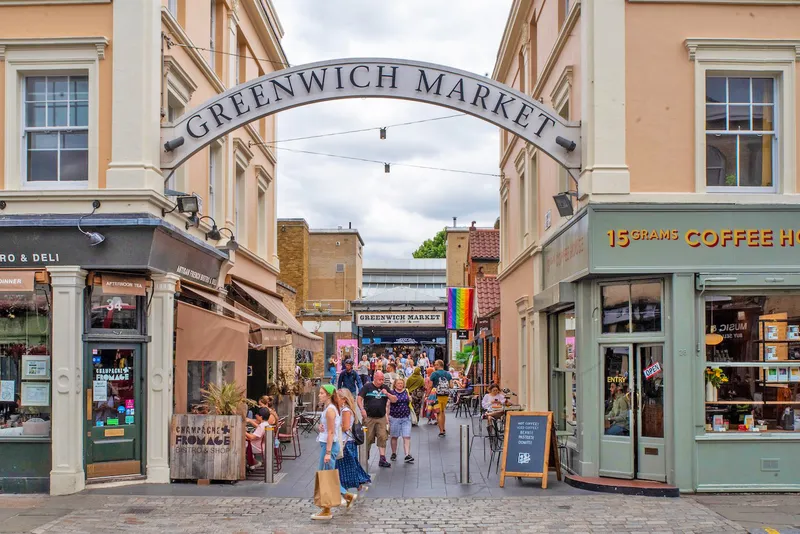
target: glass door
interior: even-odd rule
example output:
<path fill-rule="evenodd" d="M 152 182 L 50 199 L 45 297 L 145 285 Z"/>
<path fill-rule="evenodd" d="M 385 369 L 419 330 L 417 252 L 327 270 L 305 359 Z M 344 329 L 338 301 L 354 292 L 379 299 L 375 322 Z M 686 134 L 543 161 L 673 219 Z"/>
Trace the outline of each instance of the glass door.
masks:
<path fill-rule="evenodd" d="M 129 475 L 142 474 L 142 430 L 144 426 L 143 385 L 143 365 L 140 346 L 111 344 L 88 344 L 86 361 L 86 442 L 85 453 L 87 478 Z"/>
<path fill-rule="evenodd" d="M 630 479 L 634 478 L 634 438 L 635 434 L 631 392 L 631 378 L 634 374 L 633 346 L 629 344 L 601 345 L 601 359 L 603 368 L 601 389 L 604 390 L 602 412 L 600 458 L 600 475 L 605 476 Z"/>
<path fill-rule="evenodd" d="M 636 399 L 637 425 L 637 471 L 636 478 L 666 482 L 666 463 L 664 443 L 664 370 L 663 345 L 641 345 L 637 347 Z"/>

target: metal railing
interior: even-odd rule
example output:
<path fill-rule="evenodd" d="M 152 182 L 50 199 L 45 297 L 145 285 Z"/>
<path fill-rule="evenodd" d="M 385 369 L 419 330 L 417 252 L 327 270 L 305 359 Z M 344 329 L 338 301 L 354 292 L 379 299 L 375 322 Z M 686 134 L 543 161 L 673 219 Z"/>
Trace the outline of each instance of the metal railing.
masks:
<path fill-rule="evenodd" d="M 349 300 L 339 299 L 318 299 L 314 300 L 306 300 L 301 310 L 301 315 L 336 315 L 350 313 L 351 309 L 351 305 Z"/>

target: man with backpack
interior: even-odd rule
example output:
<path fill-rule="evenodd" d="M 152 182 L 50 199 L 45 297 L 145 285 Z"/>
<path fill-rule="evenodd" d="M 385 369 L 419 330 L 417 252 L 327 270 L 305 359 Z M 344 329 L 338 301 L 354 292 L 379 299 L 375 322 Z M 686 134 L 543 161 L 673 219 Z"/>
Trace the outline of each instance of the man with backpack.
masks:
<path fill-rule="evenodd" d="M 363 386 L 360 376 L 353 368 L 353 361 L 348 358 L 345 362 L 345 370 L 340 373 L 338 378 L 337 389 L 346 388 L 356 397 L 359 391 Z"/>
<path fill-rule="evenodd" d="M 430 377 L 431 383 L 436 390 L 437 400 L 439 408 L 439 412 L 437 420 L 440 432 L 438 437 L 445 437 L 445 411 L 451 390 L 450 384 L 453 379 L 451 374 L 444 370 L 444 361 L 438 358 L 434 363 L 434 371 Z"/>

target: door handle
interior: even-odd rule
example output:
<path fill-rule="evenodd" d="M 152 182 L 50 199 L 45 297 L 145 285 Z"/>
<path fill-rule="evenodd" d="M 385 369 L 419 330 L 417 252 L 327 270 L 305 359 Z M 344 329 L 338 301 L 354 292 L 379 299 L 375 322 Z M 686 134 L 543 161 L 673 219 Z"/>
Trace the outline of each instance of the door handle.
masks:
<path fill-rule="evenodd" d="M 86 389 L 86 420 L 91 422 L 92 418 L 92 409 L 93 393 L 91 388 Z"/>

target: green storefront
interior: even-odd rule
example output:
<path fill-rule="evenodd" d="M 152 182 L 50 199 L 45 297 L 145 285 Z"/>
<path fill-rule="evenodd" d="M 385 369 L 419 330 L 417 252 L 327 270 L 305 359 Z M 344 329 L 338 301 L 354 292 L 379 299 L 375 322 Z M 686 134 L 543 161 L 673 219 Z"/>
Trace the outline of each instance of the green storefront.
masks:
<path fill-rule="evenodd" d="M 560 429 L 572 431 L 564 464 L 578 475 L 662 481 L 687 491 L 800 491 L 800 243 L 800 206 L 607 204 L 584 207 L 562 231 L 543 246 L 543 290 L 534 295 L 534 311 L 546 315 L 551 407 Z"/>

